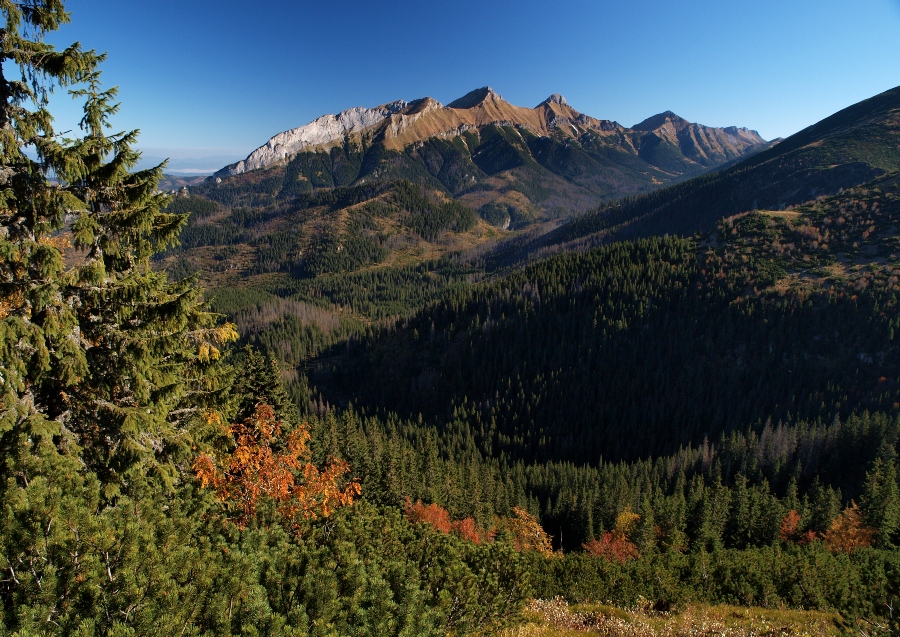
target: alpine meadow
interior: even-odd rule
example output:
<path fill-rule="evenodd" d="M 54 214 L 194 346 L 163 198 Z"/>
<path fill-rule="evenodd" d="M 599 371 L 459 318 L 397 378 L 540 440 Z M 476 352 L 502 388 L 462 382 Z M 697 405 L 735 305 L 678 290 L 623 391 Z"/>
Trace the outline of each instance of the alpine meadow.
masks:
<path fill-rule="evenodd" d="M 784 139 L 767 140 L 749 127 L 700 125 L 667 110 L 630 127 L 582 113 L 556 92 L 533 108 L 513 105 L 488 86 L 444 104 L 431 97 L 347 109 L 277 134 L 245 157 L 211 174 L 183 177 L 143 163 L 137 130 L 117 133 L 118 91 L 101 81 L 107 56 L 76 42 L 64 48 L 50 44 L 79 26 L 73 0 L 0 0 L 0 463 L 0 637 L 261 636 L 609 636 L 892 635 L 900 633 L 900 232 L 900 86 L 856 103 Z M 78 104 L 81 119 L 71 131 L 55 124 L 60 94 Z"/>

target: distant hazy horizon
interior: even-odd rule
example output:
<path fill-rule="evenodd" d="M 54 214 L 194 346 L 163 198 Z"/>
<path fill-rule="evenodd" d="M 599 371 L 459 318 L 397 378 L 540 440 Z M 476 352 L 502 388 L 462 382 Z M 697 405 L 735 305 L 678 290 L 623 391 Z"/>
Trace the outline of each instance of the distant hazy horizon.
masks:
<path fill-rule="evenodd" d="M 140 146 L 142 156 L 137 168 L 145 168 L 159 165 L 163 160 L 168 160 L 165 172 L 170 174 L 183 175 L 195 175 L 212 174 L 227 165 L 245 158 L 253 149 L 213 148 L 198 148 L 158 147 Z"/>

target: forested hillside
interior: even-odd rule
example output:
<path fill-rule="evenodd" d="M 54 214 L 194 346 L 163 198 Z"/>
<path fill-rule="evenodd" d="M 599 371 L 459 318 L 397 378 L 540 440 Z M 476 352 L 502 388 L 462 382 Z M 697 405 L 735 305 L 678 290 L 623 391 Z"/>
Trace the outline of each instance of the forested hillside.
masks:
<path fill-rule="evenodd" d="M 584 461 L 654 456 L 746 426 L 796 417 L 827 422 L 855 411 L 897 409 L 899 362 L 895 338 L 900 322 L 894 309 L 898 303 L 896 225 L 900 219 L 896 173 L 855 189 L 785 213 L 756 212 L 728 220 L 702 244 L 693 239 L 650 239 L 548 258 L 490 284 L 458 289 L 395 328 L 354 343 L 345 366 L 329 379 L 330 360 L 322 358 L 321 386 L 360 405 L 371 405 L 403 413 L 445 417 L 463 409 L 483 436 L 484 447 L 519 457 Z"/>
<path fill-rule="evenodd" d="M 438 448 L 462 449 L 513 467 L 572 462 L 583 467 L 635 467 L 658 458 L 669 479 L 630 477 L 619 482 L 599 516 L 594 508 L 611 476 L 573 493 L 580 480 L 557 478 L 523 493 L 536 498 L 545 516 L 567 505 L 568 536 L 575 546 L 588 538 L 578 525 L 599 517 L 608 530 L 623 507 L 626 484 L 642 493 L 685 489 L 691 476 L 675 479 L 684 460 L 661 460 L 692 448 L 711 483 L 735 486 L 734 480 L 749 479 L 767 494 L 815 497 L 826 486 L 845 504 L 861 495 L 865 469 L 880 459 L 893 465 L 897 437 L 883 429 L 871 439 L 870 418 L 894 428 L 900 405 L 897 296 L 900 267 L 895 229 L 900 213 L 896 172 L 856 189 L 786 212 L 756 212 L 726 220 L 708 240 L 651 239 L 550 258 L 494 282 L 454 290 L 416 315 L 317 359 L 312 368 L 311 381 L 333 403 L 352 401 L 356 409 L 392 412 L 431 423 L 449 439 Z M 634 496 L 630 505 L 636 512 L 641 496 Z M 833 441 L 855 430 L 840 446 Z"/>

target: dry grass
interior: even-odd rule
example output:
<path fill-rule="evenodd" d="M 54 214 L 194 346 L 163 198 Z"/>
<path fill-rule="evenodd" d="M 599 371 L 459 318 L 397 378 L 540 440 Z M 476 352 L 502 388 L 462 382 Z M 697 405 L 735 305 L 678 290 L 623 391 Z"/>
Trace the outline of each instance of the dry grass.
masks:
<path fill-rule="evenodd" d="M 723 606 L 692 605 L 676 612 L 662 613 L 640 608 L 626 610 L 598 604 L 570 606 L 560 598 L 552 600 L 533 600 L 525 612 L 525 622 L 500 633 L 504 637 L 569 637 L 588 635 L 597 635 L 605 637 L 723 637 L 829 636 L 841 634 L 842 621 L 839 615 L 831 613 Z"/>
<path fill-rule="evenodd" d="M 801 217 L 802 212 L 791 210 L 782 210 L 778 211 L 774 210 L 758 210 L 759 213 L 765 216 L 777 218 L 788 219 L 795 219 Z"/>

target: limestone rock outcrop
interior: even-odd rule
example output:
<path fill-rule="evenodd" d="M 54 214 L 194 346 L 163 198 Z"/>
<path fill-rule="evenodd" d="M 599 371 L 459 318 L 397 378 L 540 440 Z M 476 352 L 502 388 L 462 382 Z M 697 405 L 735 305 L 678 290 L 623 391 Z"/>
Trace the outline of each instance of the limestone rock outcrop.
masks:
<path fill-rule="evenodd" d="M 394 114 L 400 112 L 410 104 L 405 101 L 399 100 L 394 102 L 373 108 L 354 107 L 343 111 L 337 115 L 328 114 L 318 118 L 309 124 L 280 133 L 271 138 L 267 143 L 254 151 L 244 160 L 228 166 L 215 174 L 218 176 L 229 176 L 258 169 L 285 160 L 298 153 L 314 147 L 327 147 L 332 144 L 339 143 L 348 135 L 361 132 L 376 126 Z"/>

